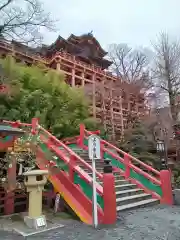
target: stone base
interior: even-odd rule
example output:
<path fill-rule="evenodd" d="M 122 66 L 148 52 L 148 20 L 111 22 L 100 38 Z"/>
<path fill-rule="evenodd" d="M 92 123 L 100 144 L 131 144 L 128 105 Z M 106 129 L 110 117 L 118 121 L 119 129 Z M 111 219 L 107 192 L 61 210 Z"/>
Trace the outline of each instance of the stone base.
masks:
<path fill-rule="evenodd" d="M 174 204 L 176 205 L 180 205 L 180 189 L 175 189 L 173 190 Z"/>
<path fill-rule="evenodd" d="M 42 216 L 34 218 L 32 218 L 28 216 L 24 216 L 24 221 L 25 223 L 29 228 L 38 229 L 46 228 L 47 226 L 46 218 L 43 214 Z"/>

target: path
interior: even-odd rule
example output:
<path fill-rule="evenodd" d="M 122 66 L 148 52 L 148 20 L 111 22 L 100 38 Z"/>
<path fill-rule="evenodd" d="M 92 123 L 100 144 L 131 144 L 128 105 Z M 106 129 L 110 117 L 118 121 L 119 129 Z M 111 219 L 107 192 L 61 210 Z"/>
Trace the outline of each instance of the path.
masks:
<path fill-rule="evenodd" d="M 180 240 L 180 207 L 175 206 L 171 207 L 160 206 L 157 206 L 149 208 L 134 210 L 135 211 L 121 213 L 121 216 L 115 226 L 107 227 L 100 227 L 100 229 L 96 230 L 79 222 L 74 221 L 70 220 L 61 222 L 66 225 L 65 227 L 58 230 L 39 235 L 32 237 L 26 238 L 29 240 L 41 240 L 39 239 L 48 240 Z M 13 240 L 18 238 L 17 236 L 5 233 L 5 235 L 0 233 L 0 239 L 4 240 L 9 239 Z M 22 240 L 19 236 L 18 239 Z"/>

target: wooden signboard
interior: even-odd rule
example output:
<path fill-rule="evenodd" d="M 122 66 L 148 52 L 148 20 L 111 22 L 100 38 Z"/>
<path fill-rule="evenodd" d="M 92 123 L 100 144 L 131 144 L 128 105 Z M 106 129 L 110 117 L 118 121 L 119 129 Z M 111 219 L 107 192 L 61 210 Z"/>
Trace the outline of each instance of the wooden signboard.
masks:
<path fill-rule="evenodd" d="M 16 152 L 30 152 L 31 151 L 30 147 L 25 144 L 21 144 L 16 141 L 15 140 L 14 145 L 13 151 Z"/>

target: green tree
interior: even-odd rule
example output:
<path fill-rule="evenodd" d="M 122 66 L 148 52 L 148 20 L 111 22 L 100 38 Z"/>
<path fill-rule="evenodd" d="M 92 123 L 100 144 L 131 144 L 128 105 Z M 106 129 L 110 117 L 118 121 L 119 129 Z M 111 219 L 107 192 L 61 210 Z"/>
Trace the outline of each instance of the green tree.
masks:
<path fill-rule="evenodd" d="M 0 61 L 1 67 L 2 83 L 8 86 L 9 92 L 5 94 L 1 93 L 0 96 L 0 118 L 11 120 L 20 120 L 24 122 L 30 122 L 33 117 L 38 117 L 41 125 L 42 125 L 49 130 L 59 138 L 71 136 L 79 133 L 79 124 L 89 118 L 88 102 L 85 97 L 81 88 L 71 87 L 64 82 L 64 75 L 54 70 L 49 70 L 44 66 L 35 66 L 29 67 L 15 62 L 13 58 L 7 57 L 6 59 Z"/>

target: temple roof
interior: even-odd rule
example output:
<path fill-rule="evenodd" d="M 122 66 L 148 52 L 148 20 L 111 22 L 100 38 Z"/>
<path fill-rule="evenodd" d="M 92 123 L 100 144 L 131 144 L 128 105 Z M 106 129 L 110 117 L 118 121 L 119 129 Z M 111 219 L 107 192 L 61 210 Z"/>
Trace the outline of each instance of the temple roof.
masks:
<path fill-rule="evenodd" d="M 72 34 L 66 39 L 62 38 L 64 37 L 58 36 L 58 37 L 54 43 L 49 46 L 46 46 L 42 47 L 42 51 L 41 51 L 45 56 L 50 57 L 54 54 L 59 51 L 65 51 L 79 58 L 83 61 L 90 63 L 88 64 L 93 64 L 99 66 L 104 69 L 109 67 L 109 66 L 113 63 L 103 57 L 108 53 L 104 50 L 103 50 L 99 43 L 96 39 L 92 34 L 93 33 L 87 33 L 89 34 L 84 34 L 80 36 L 76 36 Z"/>
<path fill-rule="evenodd" d="M 86 33 L 88 34 L 84 34 L 80 36 L 77 36 L 73 34 L 71 34 L 67 40 L 67 41 L 76 44 L 74 43 L 78 43 L 85 42 L 85 41 L 92 45 L 93 45 L 97 48 L 96 49 L 103 58 L 108 52 L 107 52 L 102 48 L 100 44 L 97 40 L 93 35 L 92 33 Z"/>
<path fill-rule="evenodd" d="M 103 69 L 107 69 L 112 63 L 112 62 L 106 59 L 104 59 L 104 57 L 107 53 L 101 46 L 100 44 L 91 32 L 91 33 L 84 34 L 80 36 L 75 36 L 77 35 L 72 34 L 66 39 L 65 39 L 59 35 L 55 42 L 50 45 L 42 45 L 42 47 L 38 47 L 34 48 L 23 44 L 16 41 L 12 40 L 12 44 L 16 50 L 20 50 L 31 55 L 37 54 L 42 56 L 44 57 L 51 58 L 56 52 L 60 52 L 63 51 L 68 53 L 76 57 L 77 59 L 89 64 L 92 64 L 99 67 Z"/>

